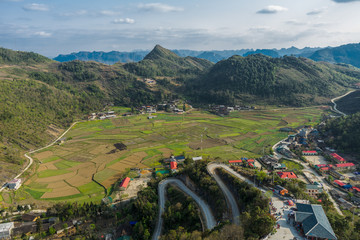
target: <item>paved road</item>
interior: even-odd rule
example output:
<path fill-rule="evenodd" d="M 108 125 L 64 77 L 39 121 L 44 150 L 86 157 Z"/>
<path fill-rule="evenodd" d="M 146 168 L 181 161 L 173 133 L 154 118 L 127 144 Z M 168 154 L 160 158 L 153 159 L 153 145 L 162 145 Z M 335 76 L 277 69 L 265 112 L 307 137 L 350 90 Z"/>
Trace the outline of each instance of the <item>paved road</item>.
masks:
<path fill-rule="evenodd" d="M 230 190 L 228 188 L 221 179 L 220 177 L 215 174 L 215 169 L 218 168 L 223 168 L 227 170 L 225 165 L 219 164 L 210 164 L 207 166 L 207 170 L 209 173 L 215 180 L 221 189 L 225 196 L 228 207 L 230 207 L 232 213 L 233 223 L 237 225 L 240 225 L 240 212 L 238 206 L 234 197 Z"/>
<path fill-rule="evenodd" d="M 356 90 L 352 90 L 341 96 L 331 99 L 331 102 L 334 104 L 333 111 L 343 116 L 344 116 L 348 115 L 342 112 L 337 109 L 337 103 L 336 105 L 335 101 L 340 99 L 355 91 Z"/>
<path fill-rule="evenodd" d="M 213 215 L 209 206 L 198 196 L 194 193 L 181 181 L 177 179 L 173 178 L 167 178 L 159 183 L 158 187 L 159 203 L 159 210 L 158 219 L 152 238 L 152 240 L 158 240 L 161 235 L 162 226 L 163 224 L 163 220 L 162 216 L 164 212 L 165 206 L 165 191 L 168 184 L 173 184 L 180 188 L 183 192 L 193 198 L 196 202 L 200 208 L 204 218 L 206 222 L 205 221 L 206 227 L 207 229 L 211 229 L 215 227 L 216 225 L 216 221 Z"/>
<path fill-rule="evenodd" d="M 78 123 L 79 122 L 74 122 L 64 133 L 51 143 L 44 147 L 34 150 L 31 151 L 23 155 L 28 159 L 29 159 L 29 163 L 26 167 L 26 168 L 21 171 L 14 179 L 17 179 L 28 170 L 33 163 L 33 158 L 32 158 L 26 154 L 31 154 L 39 151 L 52 146 L 66 134 L 74 125 Z M 4 185 L 1 189 L 0 187 L 0 192 L 2 192 L 5 188 L 5 186 Z"/>

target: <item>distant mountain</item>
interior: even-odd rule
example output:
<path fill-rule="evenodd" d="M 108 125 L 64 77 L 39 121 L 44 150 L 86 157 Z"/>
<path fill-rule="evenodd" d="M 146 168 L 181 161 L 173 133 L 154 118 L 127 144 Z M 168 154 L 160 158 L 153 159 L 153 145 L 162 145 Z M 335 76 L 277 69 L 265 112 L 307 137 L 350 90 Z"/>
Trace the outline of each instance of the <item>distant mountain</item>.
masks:
<path fill-rule="evenodd" d="M 134 74 L 145 77 L 166 76 L 170 77 L 193 74 L 198 74 L 203 71 L 211 67 L 213 63 L 207 60 L 193 57 L 186 57 L 184 58 L 177 55 L 173 52 L 160 46 L 161 45 L 156 45 L 154 49 L 149 53 L 145 56 L 143 60 L 137 63 L 128 63 L 123 66 L 128 71 Z"/>
<path fill-rule="evenodd" d="M 72 60 L 90 61 L 94 61 L 102 63 L 111 65 L 118 62 L 126 63 L 129 62 L 137 62 L 143 59 L 146 54 L 148 54 L 148 51 L 144 51 L 122 52 L 113 51 L 109 52 L 88 52 L 80 51 L 82 52 L 67 54 L 69 55 L 65 55 L 61 54 L 53 59 L 60 62 L 74 61 Z"/>
<path fill-rule="evenodd" d="M 227 104 L 245 103 L 274 104 L 291 105 L 298 106 L 312 104 L 320 104 L 327 103 L 330 97 L 338 95 L 341 92 L 345 92 L 347 88 L 351 87 L 356 83 L 360 81 L 360 71 L 346 66 L 334 65 L 327 63 L 317 63 L 309 59 L 290 56 L 278 58 L 273 58 L 259 54 L 244 57 L 235 56 L 217 63 L 204 75 L 186 85 L 186 93 L 196 102 Z"/>
<path fill-rule="evenodd" d="M 264 49 L 258 49 L 255 51 L 250 51 L 244 54 L 243 56 L 245 57 L 249 55 L 258 54 L 262 54 L 266 56 L 269 56 L 275 58 L 280 57 L 280 56 L 276 50 Z"/>
<path fill-rule="evenodd" d="M 343 45 L 338 47 L 322 49 L 317 51 L 312 54 L 309 58 L 314 60 L 317 61 L 324 61 L 334 63 L 341 63 L 350 64 L 356 67 L 360 68 L 360 43 L 355 43 L 357 44 L 351 44 Z"/>
<path fill-rule="evenodd" d="M 210 61 L 214 63 L 218 62 L 222 60 L 226 59 L 226 57 L 222 56 L 221 55 L 214 52 L 209 51 L 211 52 L 205 51 L 207 52 L 204 52 L 197 56 L 197 58 L 205 59 Z"/>

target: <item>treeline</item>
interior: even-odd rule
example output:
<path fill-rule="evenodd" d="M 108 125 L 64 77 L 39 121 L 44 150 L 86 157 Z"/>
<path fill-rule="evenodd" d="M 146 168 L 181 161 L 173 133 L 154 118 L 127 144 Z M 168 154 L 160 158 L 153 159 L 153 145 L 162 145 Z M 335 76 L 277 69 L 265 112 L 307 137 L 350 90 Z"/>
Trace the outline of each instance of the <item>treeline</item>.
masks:
<path fill-rule="evenodd" d="M 228 174 L 225 170 L 221 169 L 217 169 L 217 174 L 221 177 L 232 192 L 242 213 L 241 216 L 241 223 L 244 230 L 244 235 L 245 239 L 259 239 L 267 235 L 272 231 L 276 221 L 273 216 L 270 215 L 269 210 L 269 199 L 263 196 L 260 190 L 239 179 Z"/>
<path fill-rule="evenodd" d="M 187 175 L 197 187 L 196 191 L 201 197 L 207 201 L 213 211 L 214 216 L 218 221 L 222 220 L 224 214 L 227 208 L 225 199 L 223 194 L 221 190 L 214 179 L 207 173 L 207 162 L 198 161 L 193 164 L 187 165 L 183 172 L 183 173 Z"/>
<path fill-rule="evenodd" d="M 171 238 L 170 236 L 174 235 L 174 231 L 177 232 L 181 228 L 183 228 L 183 232 L 187 232 L 190 233 L 194 231 L 202 231 L 201 221 L 199 217 L 200 211 L 192 198 L 187 196 L 182 192 L 173 187 L 168 187 L 166 196 L 168 200 L 165 205 L 165 212 L 163 216 L 164 227 L 162 239 L 166 240 Z"/>
<path fill-rule="evenodd" d="M 346 116 L 333 119 L 327 120 L 325 125 L 321 129 L 322 133 L 326 136 L 326 141 L 329 145 L 333 146 L 337 149 L 348 152 L 359 154 L 360 152 L 360 143 L 359 139 L 360 133 L 360 112 L 355 114 Z"/>

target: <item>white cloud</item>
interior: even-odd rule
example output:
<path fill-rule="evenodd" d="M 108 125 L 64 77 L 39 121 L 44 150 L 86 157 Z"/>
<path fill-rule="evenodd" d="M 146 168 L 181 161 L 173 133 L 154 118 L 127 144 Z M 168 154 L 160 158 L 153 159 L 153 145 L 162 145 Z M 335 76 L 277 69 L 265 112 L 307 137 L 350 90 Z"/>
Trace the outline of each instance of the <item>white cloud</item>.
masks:
<path fill-rule="evenodd" d="M 258 11 L 256 12 L 259 14 L 274 14 L 280 12 L 287 11 L 288 9 L 284 7 L 281 6 L 271 5 L 266 7 L 265 8 Z"/>
<path fill-rule="evenodd" d="M 108 16 L 112 16 L 122 14 L 119 12 L 117 12 L 109 10 L 104 10 L 100 11 L 100 14 L 103 15 Z"/>
<path fill-rule="evenodd" d="M 38 31 L 40 32 L 35 32 L 34 34 L 35 36 L 46 37 L 50 37 L 52 34 L 48 32 L 42 31 Z"/>
<path fill-rule="evenodd" d="M 77 10 L 79 11 L 71 12 L 62 13 L 59 15 L 66 17 L 82 16 L 86 15 L 88 12 L 85 10 Z"/>
<path fill-rule="evenodd" d="M 49 7 L 48 6 L 44 4 L 43 4 L 34 3 L 30 4 L 23 6 L 23 9 L 26 11 L 48 11 L 49 9 Z"/>
<path fill-rule="evenodd" d="M 164 12 L 179 12 L 184 10 L 183 8 L 172 6 L 160 3 L 149 3 L 147 4 L 141 4 L 137 7 L 140 9 L 146 11 Z"/>
<path fill-rule="evenodd" d="M 115 19 L 114 18 L 113 23 L 118 24 L 131 24 L 135 23 L 135 20 L 130 18 L 121 18 L 119 19 Z"/>

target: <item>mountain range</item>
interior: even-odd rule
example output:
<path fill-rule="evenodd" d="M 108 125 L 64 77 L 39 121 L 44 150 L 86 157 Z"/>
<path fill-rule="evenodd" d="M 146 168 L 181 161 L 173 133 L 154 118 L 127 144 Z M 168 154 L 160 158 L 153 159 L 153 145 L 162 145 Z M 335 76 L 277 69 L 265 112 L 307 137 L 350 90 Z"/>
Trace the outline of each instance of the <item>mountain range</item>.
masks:
<path fill-rule="evenodd" d="M 35 53 L 21 52 L 0 48 L 0 149 L 0 161 L 4 162 L 4 166 L 14 169 L 21 164 L 21 155 L 22 151 L 40 146 L 51 140 L 56 133 L 74 121 L 93 111 L 101 111 L 106 103 L 121 106 L 139 106 L 177 99 L 187 99 L 192 105 L 225 104 L 246 104 L 302 106 L 328 103 L 330 98 L 343 93 L 360 81 L 360 70 L 349 65 L 317 62 L 301 57 L 289 56 L 274 58 L 259 54 L 255 54 L 244 57 L 236 55 L 215 63 L 207 60 L 189 56 L 182 57 L 158 45 L 138 62 L 109 65 L 92 61 L 87 62 L 77 60 L 60 63 Z M 155 84 L 150 85 L 145 82 L 147 78 L 153 79 Z"/>
<path fill-rule="evenodd" d="M 259 49 L 255 50 L 251 49 L 231 50 L 221 50 L 206 51 L 184 50 L 170 50 L 179 56 L 184 57 L 193 57 L 205 59 L 210 61 L 214 63 L 228 58 L 234 55 L 246 56 L 248 55 L 260 53 L 267 56 L 276 57 L 287 55 L 306 56 L 310 55 L 321 48 L 306 48 L 300 49 L 293 47 L 289 48 L 275 49 Z M 89 61 L 94 61 L 112 65 L 118 62 L 124 63 L 133 62 L 137 62 L 143 59 L 150 51 L 144 51 L 122 52 L 117 51 L 105 52 L 86 52 L 82 51 L 77 53 L 65 54 L 61 54 L 53 59 L 60 62 L 65 62 L 74 60 Z"/>

